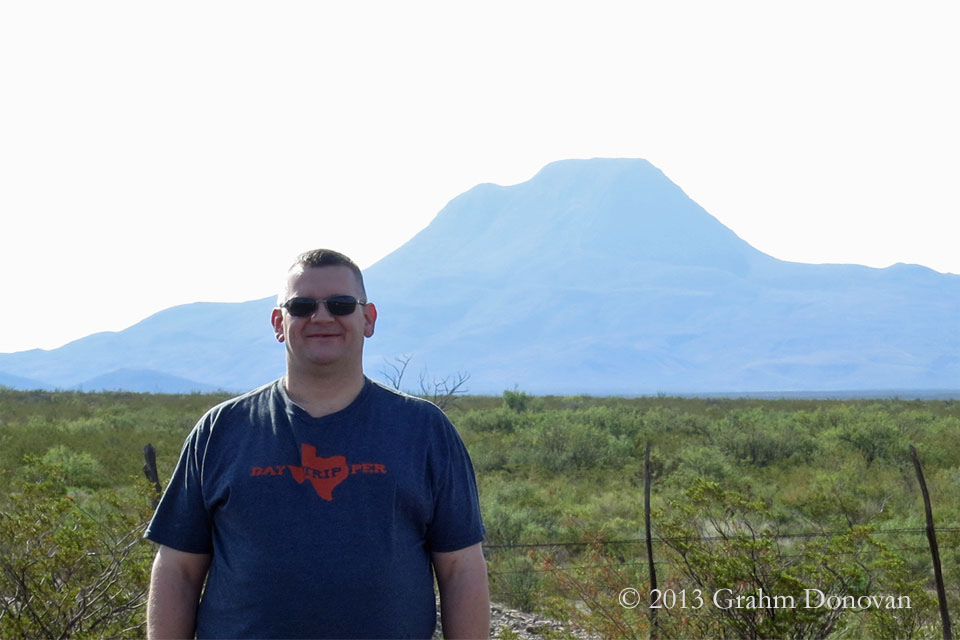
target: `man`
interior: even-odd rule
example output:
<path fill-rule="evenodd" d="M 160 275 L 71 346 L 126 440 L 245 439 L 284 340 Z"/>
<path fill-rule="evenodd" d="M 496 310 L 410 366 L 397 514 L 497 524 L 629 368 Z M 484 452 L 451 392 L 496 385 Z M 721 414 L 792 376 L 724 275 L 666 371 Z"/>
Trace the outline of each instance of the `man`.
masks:
<path fill-rule="evenodd" d="M 371 638 L 430 637 L 436 621 L 432 573 L 439 585 L 443 631 L 446 638 L 487 638 L 490 619 L 486 570 L 480 544 L 483 535 L 472 465 L 454 428 L 433 404 L 392 391 L 367 379 L 362 372 L 362 342 L 373 335 L 378 310 L 366 299 L 361 272 L 348 257 L 330 250 L 318 250 L 302 254 L 292 268 L 271 319 L 276 338 L 286 346 L 286 374 L 282 379 L 210 409 L 187 438 L 177 468 L 145 536 L 161 545 L 154 562 L 147 611 L 149 637 L 292 637 Z"/>

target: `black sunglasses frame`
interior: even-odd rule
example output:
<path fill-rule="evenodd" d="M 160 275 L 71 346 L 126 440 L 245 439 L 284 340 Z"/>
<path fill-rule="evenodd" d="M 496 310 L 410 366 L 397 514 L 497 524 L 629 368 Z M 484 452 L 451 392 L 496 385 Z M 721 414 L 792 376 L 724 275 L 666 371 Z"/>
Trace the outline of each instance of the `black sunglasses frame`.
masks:
<path fill-rule="evenodd" d="M 310 317 L 316 313 L 321 303 L 325 306 L 330 315 L 339 317 L 351 315 L 356 310 L 357 306 L 365 306 L 368 302 L 361 302 L 352 296 L 344 295 L 339 295 L 324 299 L 319 299 L 307 297 L 294 297 L 278 306 L 285 309 L 292 317 Z"/>

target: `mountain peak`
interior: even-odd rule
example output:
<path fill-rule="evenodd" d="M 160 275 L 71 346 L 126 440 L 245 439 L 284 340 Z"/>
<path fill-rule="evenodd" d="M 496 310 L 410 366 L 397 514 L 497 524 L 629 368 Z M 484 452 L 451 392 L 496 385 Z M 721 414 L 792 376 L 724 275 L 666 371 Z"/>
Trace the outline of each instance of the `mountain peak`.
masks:
<path fill-rule="evenodd" d="M 545 180 L 559 180 L 563 182 L 569 182 L 585 175 L 592 176 L 609 176 L 627 172 L 637 173 L 642 172 L 663 175 L 661 171 L 648 161 L 640 158 L 614 158 L 597 157 L 588 159 L 564 159 L 551 162 L 544 166 L 530 181 Z"/>
<path fill-rule="evenodd" d="M 392 288 L 405 286 L 396 276 L 396 264 L 416 264 L 427 273 L 438 272 L 488 282 L 536 274 L 536 280 L 549 273 L 582 271 L 588 278 L 601 265 L 605 271 L 615 263 L 623 269 L 646 267 L 651 263 L 681 264 L 745 274 L 753 261 L 769 258 L 751 247 L 699 206 L 652 164 L 642 159 L 596 158 L 563 160 L 549 164 L 528 181 L 510 186 L 487 184 L 477 186 L 451 201 L 424 230 L 402 247 L 369 268 L 367 278 Z"/>

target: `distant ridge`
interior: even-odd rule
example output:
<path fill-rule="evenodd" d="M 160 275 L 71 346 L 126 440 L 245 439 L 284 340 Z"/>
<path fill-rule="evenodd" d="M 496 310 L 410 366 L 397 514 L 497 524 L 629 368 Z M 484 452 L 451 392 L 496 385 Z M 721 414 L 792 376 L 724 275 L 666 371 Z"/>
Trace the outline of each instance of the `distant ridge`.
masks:
<path fill-rule="evenodd" d="M 21 390 L 44 389 L 52 389 L 48 384 L 35 380 L 23 377 L 0 372 L 0 388 L 7 388 Z"/>
<path fill-rule="evenodd" d="M 79 391 L 128 391 L 146 393 L 211 393 L 221 390 L 213 386 L 149 370 L 122 369 L 95 377 L 80 384 L 74 388 Z"/>
<path fill-rule="evenodd" d="M 648 394 L 838 393 L 865 388 L 879 394 L 901 394 L 909 390 L 960 390 L 960 276 L 938 273 L 922 266 L 898 264 L 882 270 L 856 265 L 814 265 L 781 261 L 756 250 L 700 207 L 648 161 L 637 159 L 594 159 L 553 162 L 528 181 L 512 186 L 481 184 L 453 199 L 423 231 L 364 272 L 368 292 L 380 312 L 375 334 L 365 345 L 365 369 L 373 378 L 399 354 L 412 355 L 406 385 L 415 390 L 420 373 L 428 381 L 458 372 L 470 373 L 469 392 L 498 394 L 515 386 L 530 393 L 643 395 Z M 246 303 L 185 305 L 168 309 L 122 332 L 90 336 L 53 351 L 0 354 L 0 371 L 66 388 L 121 369 L 147 370 L 235 392 L 252 388 L 283 374 L 283 352 L 273 339 L 267 322 L 274 300 L 270 297 Z"/>
<path fill-rule="evenodd" d="M 273 297 L 242 303 L 195 303 L 166 309 L 120 332 L 104 332 L 91 335 L 50 351 L 36 350 L 0 355 L 0 371 L 14 371 L 42 381 L 51 388 L 93 388 L 103 384 L 116 388 L 182 393 L 185 386 L 199 385 L 202 390 L 239 390 L 257 386 L 265 375 L 281 376 L 283 369 L 283 355 L 269 328 L 269 315 L 275 301 Z M 151 372 L 150 376 L 158 386 L 141 375 L 130 379 L 128 387 L 123 381 L 125 371 Z"/>

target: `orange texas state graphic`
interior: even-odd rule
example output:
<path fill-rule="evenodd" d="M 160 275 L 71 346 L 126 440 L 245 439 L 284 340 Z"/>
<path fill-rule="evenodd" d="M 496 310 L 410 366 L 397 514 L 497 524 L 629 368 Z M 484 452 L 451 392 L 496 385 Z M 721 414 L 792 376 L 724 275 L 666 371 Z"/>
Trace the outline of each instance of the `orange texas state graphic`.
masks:
<path fill-rule="evenodd" d="M 310 481 L 319 496 L 328 501 L 333 501 L 332 493 L 334 488 L 346 479 L 349 475 L 364 474 L 387 474 L 387 469 L 383 464 L 375 463 L 356 463 L 348 465 L 345 456 L 336 456 L 325 458 L 317 455 L 315 445 L 301 444 L 301 466 L 289 465 L 277 465 L 262 467 L 252 467 L 250 476 L 271 476 L 282 475 L 288 470 L 294 479 L 301 484 L 306 480 Z"/>

